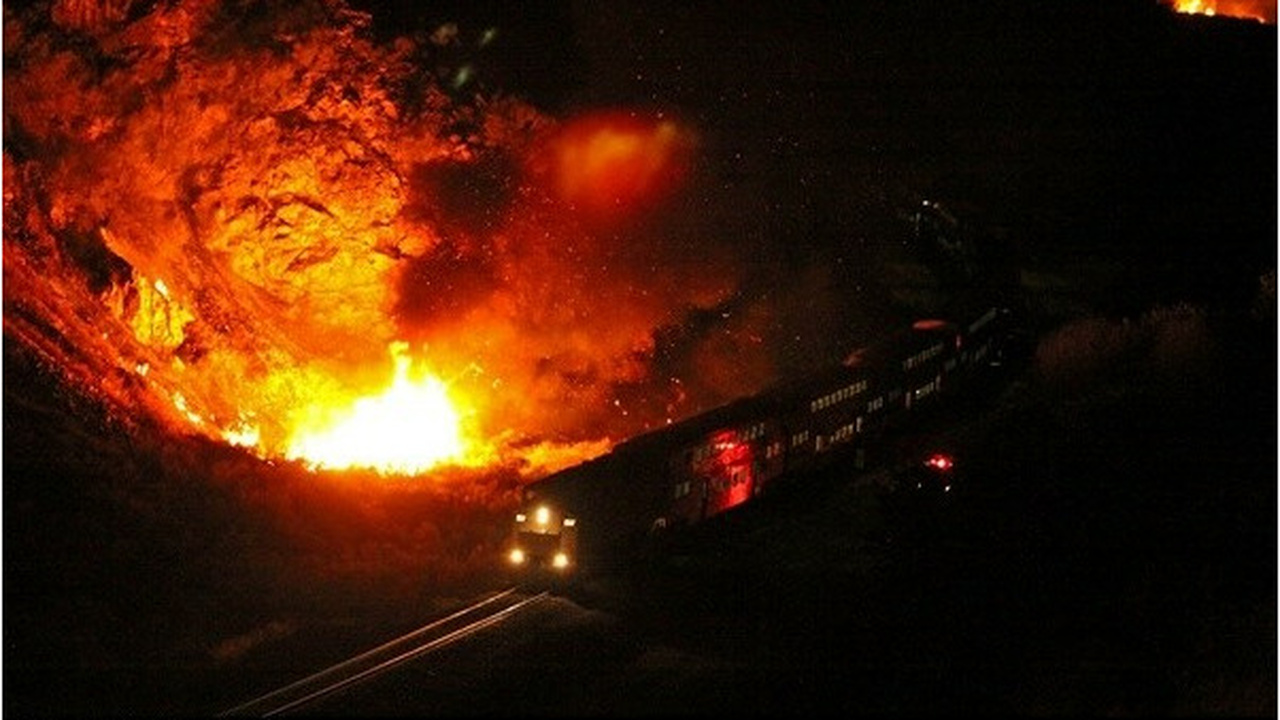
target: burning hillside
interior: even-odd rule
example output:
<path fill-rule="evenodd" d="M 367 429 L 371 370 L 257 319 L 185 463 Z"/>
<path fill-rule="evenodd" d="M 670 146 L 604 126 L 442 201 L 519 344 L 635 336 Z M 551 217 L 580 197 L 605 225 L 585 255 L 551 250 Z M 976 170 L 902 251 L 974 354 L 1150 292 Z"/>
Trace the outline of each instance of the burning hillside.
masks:
<path fill-rule="evenodd" d="M 1248 19 L 1270 24 L 1276 24 L 1277 4 L 1275 0 L 1168 0 L 1167 4 L 1180 13 L 1209 15 Z"/>
<path fill-rule="evenodd" d="M 247 447 L 265 458 L 293 458 L 325 467 L 364 465 L 413 474 L 439 463 L 488 465 L 558 448 L 570 455 L 600 452 L 603 441 L 688 412 L 698 385 L 655 368 L 655 336 L 691 313 L 703 313 L 732 298 L 740 275 L 731 253 L 711 240 L 661 225 L 661 204 L 681 188 L 698 141 L 694 127 L 662 113 L 597 113 L 561 122 L 515 97 L 464 93 L 468 64 L 448 62 L 465 43 L 487 42 L 494 29 L 446 26 L 429 35 L 374 41 L 368 16 L 334 0 L 279 4 L 206 0 L 152 3 L 65 0 L 5 11 L 4 308 L 6 338 L 24 342 L 69 379 L 128 415 L 155 417 L 177 432 L 202 434 Z M 741 367 L 760 367 L 763 359 L 744 357 Z"/>

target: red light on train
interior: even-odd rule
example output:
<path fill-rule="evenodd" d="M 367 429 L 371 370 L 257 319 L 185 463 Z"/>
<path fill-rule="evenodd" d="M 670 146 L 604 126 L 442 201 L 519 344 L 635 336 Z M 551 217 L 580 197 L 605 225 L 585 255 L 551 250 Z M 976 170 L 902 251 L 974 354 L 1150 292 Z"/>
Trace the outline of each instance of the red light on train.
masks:
<path fill-rule="evenodd" d="M 949 456 L 944 454 L 939 453 L 930 456 L 925 462 L 925 465 L 933 469 L 941 471 L 945 471 L 949 470 L 953 467 L 954 463 L 953 459 Z"/>
<path fill-rule="evenodd" d="M 746 479 L 733 484 L 724 499 L 722 509 L 726 510 L 744 503 L 751 498 L 753 483 L 749 477 Z"/>
<path fill-rule="evenodd" d="M 930 331 L 941 330 L 946 328 L 951 324 L 943 320 L 934 318 L 917 319 L 913 324 L 913 330 Z"/>

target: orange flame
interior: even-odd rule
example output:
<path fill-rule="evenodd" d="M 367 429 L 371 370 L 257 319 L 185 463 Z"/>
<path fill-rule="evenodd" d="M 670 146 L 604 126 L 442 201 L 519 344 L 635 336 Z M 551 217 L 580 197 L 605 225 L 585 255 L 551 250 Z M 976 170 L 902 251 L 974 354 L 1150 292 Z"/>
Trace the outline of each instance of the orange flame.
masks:
<path fill-rule="evenodd" d="M 1171 5 L 1176 12 L 1187 14 L 1199 14 L 1209 16 L 1225 16 L 1246 19 L 1251 19 L 1264 23 L 1273 24 L 1276 20 L 1277 5 L 1275 0 L 1172 0 Z"/>
<path fill-rule="evenodd" d="M 375 468 L 384 473 L 417 473 L 442 465 L 508 464 L 532 473 L 601 452 L 607 439 L 695 406 L 693 389 L 672 405 L 659 392 L 682 372 L 653 373 L 655 335 L 693 309 L 713 308 L 732 296 L 741 278 L 736 246 L 698 233 L 694 223 L 667 224 L 662 210 L 680 208 L 678 190 L 693 174 L 698 132 L 669 113 L 589 112 L 562 125 L 514 97 L 455 108 L 448 94 L 428 86 L 425 102 L 406 113 L 396 90 L 421 80 L 410 58 L 421 38 L 379 45 L 364 30 L 364 15 L 329 12 L 327 4 L 259 19 L 289 39 L 289 52 L 263 52 L 255 36 L 237 44 L 217 3 L 151 4 L 126 18 L 93 24 L 80 16 L 6 25 L 6 41 L 22 51 L 21 69 L 5 73 L 13 124 L 32 139 L 32 153 L 4 153 L 4 262 L 6 289 L 5 330 L 59 359 L 69 375 L 127 411 L 152 413 L 172 431 L 204 434 L 268 459 L 290 458 L 317 468 Z M 132 48 L 104 79 L 94 69 L 102 57 L 92 42 L 64 52 L 56 38 L 66 25 L 92 32 L 106 48 Z M 381 353 L 395 339 L 430 344 L 436 378 L 397 353 L 393 374 Z M 475 132 L 453 134 L 461 116 Z M 230 43 L 193 41 L 207 32 Z M 643 398 L 623 407 L 618 394 Z M 459 368 L 485 368 L 464 379 Z"/>
<path fill-rule="evenodd" d="M 300 460 L 312 468 L 341 469 L 360 467 L 372 468 L 384 474 L 415 474 L 446 464 L 473 466 L 485 464 L 490 456 L 477 441 L 469 440 L 464 433 L 465 410 L 463 404 L 451 396 L 449 386 L 429 372 L 416 379 L 410 377 L 411 360 L 405 353 L 407 346 L 403 343 L 392 343 L 391 350 L 395 363 L 395 376 L 390 386 L 380 394 L 358 398 L 345 409 L 313 408 L 308 419 L 295 432 L 285 456 Z"/>

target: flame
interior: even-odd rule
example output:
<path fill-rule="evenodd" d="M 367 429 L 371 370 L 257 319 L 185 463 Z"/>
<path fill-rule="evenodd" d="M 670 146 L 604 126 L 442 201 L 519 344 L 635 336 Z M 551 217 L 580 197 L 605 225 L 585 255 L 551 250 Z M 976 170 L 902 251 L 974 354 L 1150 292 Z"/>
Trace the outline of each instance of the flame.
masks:
<path fill-rule="evenodd" d="M 1255 20 L 1259 22 L 1271 24 L 1276 23 L 1276 0 L 1172 0 L 1171 5 L 1176 12 L 1186 14 L 1199 14 L 1209 16 L 1224 16 Z"/>
<path fill-rule="evenodd" d="M 372 467 L 386 473 L 413 472 L 449 463 L 476 466 L 490 456 L 533 473 L 597 454 L 615 438 L 684 412 L 725 391 L 682 377 L 699 356 L 701 331 L 660 348 L 655 338 L 733 297 L 745 274 L 735 242 L 701 231 L 705 220 L 680 213 L 683 183 L 698 182 L 696 126 L 671 114 L 623 109 L 585 113 L 563 123 L 518 99 L 455 98 L 410 60 L 427 40 L 417 36 L 382 45 L 370 35 L 364 14 L 331 12 L 327 3 L 254 18 L 289 45 L 287 51 L 264 50 L 257 31 L 241 38 L 232 9 L 205 1 L 150 4 L 117 19 L 71 13 L 50 18 L 37 2 L 19 23 L 6 16 L 6 41 L 23 60 L 5 71 L 6 127 L 30 140 L 30 151 L 3 153 L 5 331 L 56 360 L 68 376 L 131 414 L 152 415 L 172 431 L 205 435 L 270 460 L 290 458 L 318 468 Z M 398 350 L 392 371 L 384 349 L 400 340 L 431 348 L 432 376 Z M 96 39 L 64 50 L 60 37 L 70 28 Z M 407 105 L 396 88 L 421 86 Z M 67 13 L 94 3 L 58 3 Z M 97 72 L 103 57 L 115 58 L 108 73 Z"/>
<path fill-rule="evenodd" d="M 406 353 L 407 345 L 396 341 L 390 348 L 395 367 L 394 377 L 389 387 L 380 394 L 358 398 L 348 406 L 336 409 L 328 407 L 312 408 L 307 415 L 311 418 L 300 426 L 290 441 L 286 458 L 302 461 L 313 469 L 372 468 L 384 474 L 417 474 L 441 465 L 479 465 L 487 461 L 487 453 L 478 452 L 478 443 L 467 441 L 463 431 L 464 411 L 460 402 L 451 397 L 449 388 L 443 380 L 428 372 L 417 378 L 410 377 L 412 362 Z"/>

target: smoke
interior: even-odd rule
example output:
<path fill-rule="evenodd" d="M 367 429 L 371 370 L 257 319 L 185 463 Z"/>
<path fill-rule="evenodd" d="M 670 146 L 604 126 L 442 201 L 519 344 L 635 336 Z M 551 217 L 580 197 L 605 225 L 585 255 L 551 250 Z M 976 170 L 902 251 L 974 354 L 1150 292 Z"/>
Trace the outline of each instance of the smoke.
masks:
<path fill-rule="evenodd" d="M 387 346 L 397 340 L 473 399 L 488 433 L 580 439 L 621 436 L 748 390 L 770 375 L 768 353 L 752 325 L 768 314 L 765 308 L 707 323 L 739 297 L 744 268 L 732 241 L 693 221 L 687 167 L 696 147 L 696 128 L 670 117 L 628 114 L 628 123 L 553 117 L 514 96 L 468 94 L 455 74 L 440 78 L 426 61 L 445 50 L 424 37 L 372 38 L 371 17 L 336 1 L 293 3 L 192 1 L 154 4 L 63 2 L 5 11 L 5 333 L 50 349 L 69 374 L 92 388 L 105 376 L 119 379 L 99 388 L 126 412 L 155 413 L 179 427 L 223 437 L 243 432 L 268 452 L 277 451 L 303 408 L 356 395 L 386 377 Z M 566 186 L 566 169 L 589 168 Z"/>

